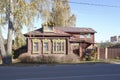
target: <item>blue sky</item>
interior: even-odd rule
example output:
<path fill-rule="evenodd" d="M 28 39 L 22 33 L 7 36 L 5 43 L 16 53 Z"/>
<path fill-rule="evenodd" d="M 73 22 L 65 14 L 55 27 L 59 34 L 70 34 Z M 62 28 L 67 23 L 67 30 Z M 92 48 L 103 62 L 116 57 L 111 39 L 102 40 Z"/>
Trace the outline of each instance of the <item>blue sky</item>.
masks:
<path fill-rule="evenodd" d="M 110 36 L 118 35 L 116 36 L 120 35 L 120 29 L 119 31 L 120 27 L 119 29 L 120 25 L 120 7 L 110 7 L 100 6 L 88 5 L 78 4 L 70 3 L 71 11 L 71 13 L 75 14 L 77 18 L 76 25 L 76 27 L 88 27 L 92 28 L 97 31 L 97 32 L 95 36 L 95 41 L 97 42 L 106 41 L 110 40 Z M 68 0 L 71 2 L 85 3 L 96 4 L 111 5 L 120 6 L 120 0 Z M 41 26 L 41 24 L 36 24 L 40 22 L 36 22 L 35 27 L 37 27 L 37 28 Z"/>
<path fill-rule="evenodd" d="M 78 27 L 88 27 L 92 28 L 98 32 L 96 33 L 95 38 L 96 42 L 106 41 L 110 39 L 110 36 L 118 35 L 116 36 L 120 35 L 120 29 L 119 31 L 120 27 L 120 7 L 112 7 L 98 6 L 90 5 L 76 4 L 70 3 L 71 8 L 71 12 L 75 14 L 77 16 L 77 20 L 76 25 Z M 120 6 L 120 0 L 69 0 L 72 2 L 78 2 L 94 4 L 98 4 L 111 5 Z"/>
<path fill-rule="evenodd" d="M 75 14 L 77 18 L 76 25 L 76 27 L 88 27 L 92 28 L 97 31 L 96 35 L 95 36 L 95 41 L 97 42 L 106 41 L 110 39 L 110 36 L 118 35 L 116 36 L 120 35 L 120 29 L 119 31 L 120 27 L 120 7 L 119 8 L 117 7 L 112 7 L 98 6 L 90 5 L 76 4 L 70 3 L 71 11 L 71 13 Z M 69 0 L 70 2 L 87 3 L 94 4 L 98 4 L 111 5 L 120 6 L 120 1 L 120 0 Z M 41 20 L 37 21 L 35 21 L 35 23 L 34 27 L 39 28 L 41 27 Z M 26 33 L 27 31 L 28 30 L 24 28 L 23 31 L 23 33 Z M 6 31 L 4 31 L 4 34 L 6 34 Z"/>

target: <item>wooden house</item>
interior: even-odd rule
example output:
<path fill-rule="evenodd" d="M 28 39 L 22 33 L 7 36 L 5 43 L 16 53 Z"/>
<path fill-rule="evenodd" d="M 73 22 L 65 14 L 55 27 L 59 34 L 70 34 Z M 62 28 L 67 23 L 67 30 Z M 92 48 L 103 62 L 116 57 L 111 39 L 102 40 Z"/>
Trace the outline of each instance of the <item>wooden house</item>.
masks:
<path fill-rule="evenodd" d="M 71 27 L 53 27 L 45 26 L 41 28 L 27 33 L 25 34 L 24 34 L 27 40 L 27 42 L 28 52 L 26 53 L 33 55 L 56 55 L 56 56 L 72 54 L 78 54 L 80 57 L 81 59 L 84 50 L 91 47 L 91 49 L 94 45 L 95 41 L 95 35 L 93 35 L 97 32 L 91 28 L 87 28 Z"/>

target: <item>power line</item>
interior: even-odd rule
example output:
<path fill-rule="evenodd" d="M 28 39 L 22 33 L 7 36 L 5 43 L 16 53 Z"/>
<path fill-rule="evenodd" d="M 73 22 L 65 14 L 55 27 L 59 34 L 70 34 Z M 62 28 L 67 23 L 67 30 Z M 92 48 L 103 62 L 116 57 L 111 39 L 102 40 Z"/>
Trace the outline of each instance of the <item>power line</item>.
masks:
<path fill-rule="evenodd" d="M 107 7 L 120 8 L 120 5 L 112 5 L 102 4 L 98 4 L 86 2 L 78 2 L 72 1 L 68 1 L 69 3 L 76 4 L 80 4 L 85 5 L 94 6 Z M 64 2 L 66 1 L 62 1 L 60 2 Z M 53 1 L 55 0 L 51 0 Z"/>
<path fill-rule="evenodd" d="M 97 4 L 84 2 L 77 2 L 69 1 L 69 3 L 76 4 L 88 5 L 95 6 L 105 7 L 109 7 L 120 8 L 120 6 L 115 5 L 111 5 L 101 4 Z"/>

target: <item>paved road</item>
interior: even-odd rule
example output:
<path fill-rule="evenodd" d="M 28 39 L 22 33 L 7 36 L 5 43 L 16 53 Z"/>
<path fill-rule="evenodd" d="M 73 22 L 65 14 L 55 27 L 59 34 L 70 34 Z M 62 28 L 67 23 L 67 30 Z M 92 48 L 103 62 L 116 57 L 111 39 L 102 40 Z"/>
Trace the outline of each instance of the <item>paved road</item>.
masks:
<path fill-rule="evenodd" d="M 0 80 L 120 80 L 120 65 L 112 64 L 78 64 L 76 65 L 45 65 L 24 67 L 12 66 L 9 67 L 5 66 L 0 66 Z"/>

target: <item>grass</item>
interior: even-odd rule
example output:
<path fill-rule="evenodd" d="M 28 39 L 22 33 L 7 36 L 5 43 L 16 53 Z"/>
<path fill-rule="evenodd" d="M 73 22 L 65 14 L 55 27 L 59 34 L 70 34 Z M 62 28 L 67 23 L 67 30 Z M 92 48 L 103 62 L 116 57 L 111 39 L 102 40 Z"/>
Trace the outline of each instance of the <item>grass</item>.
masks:
<path fill-rule="evenodd" d="M 15 64 L 13 63 L 18 63 L 22 62 L 18 59 L 12 59 L 12 63 Z"/>
<path fill-rule="evenodd" d="M 110 59 L 110 61 L 117 62 L 119 62 L 120 64 L 120 59 Z"/>

